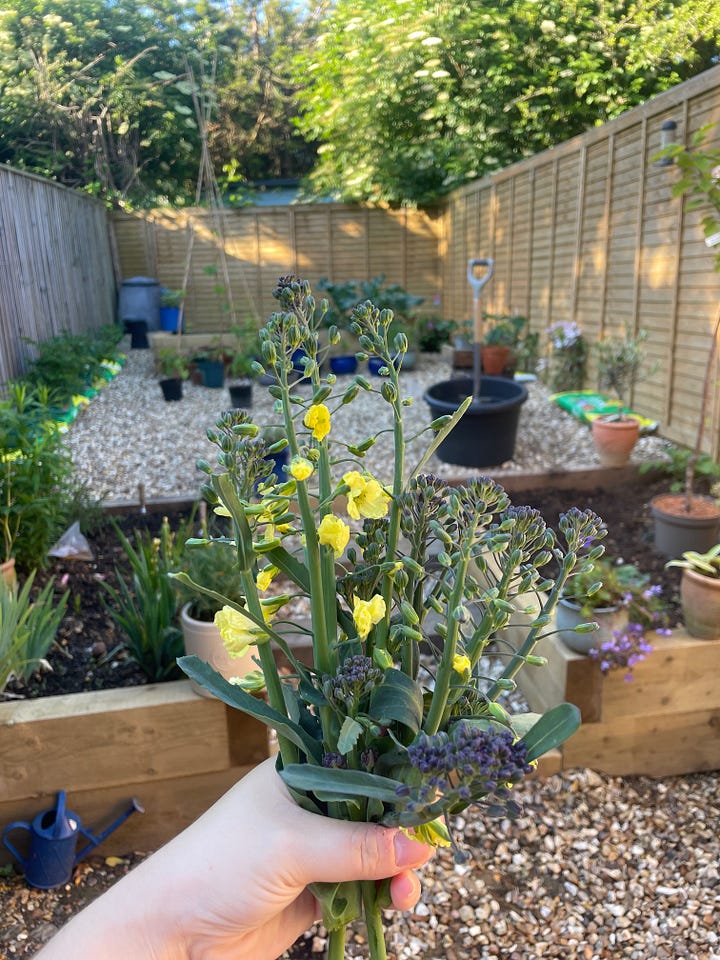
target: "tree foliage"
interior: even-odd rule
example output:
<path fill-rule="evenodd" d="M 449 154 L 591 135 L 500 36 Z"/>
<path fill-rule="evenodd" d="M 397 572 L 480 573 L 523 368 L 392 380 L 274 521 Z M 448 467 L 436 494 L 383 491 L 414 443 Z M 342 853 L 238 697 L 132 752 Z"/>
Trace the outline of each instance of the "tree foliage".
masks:
<path fill-rule="evenodd" d="M 337 0 L 312 49 L 299 57 L 296 71 L 311 80 L 299 95 L 303 112 L 300 125 L 306 136 L 319 140 L 319 163 L 311 178 L 316 191 L 334 191 L 348 199 L 377 199 L 425 202 L 469 179 L 491 172 L 608 120 L 714 63 L 720 31 L 720 7 L 712 0 L 573 0 L 501 0 L 497 3 L 412 0 Z"/>
<path fill-rule="evenodd" d="M 305 172 L 312 152 L 293 125 L 295 82 L 290 79 L 290 56 L 316 18 L 277 0 L 198 0 L 188 3 L 165 0 L 0 0 L 0 160 L 116 201 L 152 203 L 193 198 L 202 144 L 198 110 L 208 123 L 210 152 L 218 172 L 227 167 L 237 179 Z"/>
<path fill-rule="evenodd" d="M 211 125 L 210 145 L 217 171 L 224 170 L 228 179 L 238 176 L 252 180 L 267 178 L 296 177 L 310 171 L 315 159 L 315 150 L 298 130 L 294 121 L 298 111 L 296 96 L 302 81 L 293 77 L 293 60 L 298 50 L 308 45 L 327 3 L 317 5 L 312 15 L 300 15 L 300 11 L 283 0 L 249 0 L 241 5 L 237 3 L 234 21 L 239 26 L 219 81 L 217 110 Z"/>

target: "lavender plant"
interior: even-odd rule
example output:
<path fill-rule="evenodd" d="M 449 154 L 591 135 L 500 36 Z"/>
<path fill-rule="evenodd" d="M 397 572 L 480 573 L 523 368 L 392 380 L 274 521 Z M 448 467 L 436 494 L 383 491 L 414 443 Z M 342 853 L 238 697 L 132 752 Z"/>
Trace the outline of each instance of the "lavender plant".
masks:
<path fill-rule="evenodd" d="M 284 424 L 282 438 L 271 444 L 245 411 L 229 411 L 208 434 L 219 449 L 217 466 L 202 461 L 205 497 L 229 522 L 231 530 L 219 542 L 233 545 L 245 594 L 242 603 L 223 596 L 222 585 L 196 584 L 183 572 L 177 578 L 224 605 L 216 617 L 227 648 L 238 655 L 255 645 L 261 675 L 233 684 L 196 658 L 181 658 L 182 670 L 225 702 L 257 718 L 278 731 L 278 770 L 300 806 L 333 818 L 398 825 L 428 842 L 453 845 L 449 817 L 477 804 L 489 814 L 513 814 L 512 789 L 545 751 L 565 740 L 579 725 L 578 709 L 566 703 L 543 715 L 512 715 L 500 702 L 521 668 L 541 669 L 545 661 L 533 653 L 537 642 L 552 628 L 551 614 L 567 579 L 601 556 L 604 525 L 594 513 L 573 508 L 560 518 L 558 535 L 547 527 L 537 510 L 511 504 L 504 490 L 489 477 L 476 477 L 456 487 L 423 472 L 429 457 L 466 409 L 434 421 L 427 427 L 428 449 L 418 465 L 406 465 L 403 411 L 412 399 L 403 397 L 399 375 L 408 341 L 402 333 L 389 334 L 393 313 L 366 302 L 353 309 L 351 324 L 362 351 L 383 361 L 377 387 L 360 375 L 339 392 L 333 374 L 322 375 L 320 366 L 339 331 L 330 326 L 323 346 L 319 335 L 326 304 L 316 305 L 306 281 L 285 276 L 273 293 L 280 305 L 261 333 L 262 359 L 256 372 L 270 372 L 276 381 L 269 389 Z M 388 903 L 387 884 L 314 885 L 329 933 L 329 960 L 343 958 L 346 923 L 364 913 L 371 960 L 386 958 L 381 909 Z M 386 409 L 394 443 L 393 480 L 387 487 L 363 467 L 363 458 L 377 437 L 350 446 L 337 436 L 336 418 L 364 390 Z M 313 665 L 307 667 L 296 658 L 279 615 L 289 595 L 268 595 L 269 584 L 280 572 L 310 604 Z M 483 655 L 499 630 L 522 617 L 528 625 L 522 642 L 508 650 L 501 677 L 487 677 Z M 313 391 L 309 398 L 290 390 L 294 379 L 293 356 L 303 351 L 303 380 Z M 289 447 L 286 480 L 270 475 L 267 457 Z M 291 675 L 278 674 L 270 642 L 278 645 L 293 668 Z M 249 695 L 259 678 L 267 687 L 267 702 Z M 550 580 L 542 572 L 552 559 L 559 572 Z"/>

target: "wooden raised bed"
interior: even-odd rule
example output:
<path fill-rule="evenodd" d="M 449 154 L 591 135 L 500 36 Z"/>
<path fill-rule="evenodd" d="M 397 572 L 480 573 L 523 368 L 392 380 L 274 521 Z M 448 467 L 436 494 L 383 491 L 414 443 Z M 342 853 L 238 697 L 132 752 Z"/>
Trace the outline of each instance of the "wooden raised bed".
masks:
<path fill-rule="evenodd" d="M 0 703 L 0 829 L 13 820 L 28 820 L 54 804 L 58 789 L 66 790 L 68 807 L 79 815 L 83 825 L 96 834 L 128 808 L 131 797 L 136 796 L 146 811 L 134 814 L 97 849 L 104 855 L 156 849 L 192 822 L 253 766 L 270 755 L 271 745 L 266 727 L 215 699 L 194 694 L 187 679 L 170 683 Z M 0 863 L 13 859 L 5 847 L 0 844 Z"/>
<path fill-rule="evenodd" d="M 66 790 L 68 807 L 79 815 L 83 825 L 96 835 L 128 808 L 131 797 L 137 797 L 146 812 L 133 814 L 97 848 L 104 855 L 153 850 L 176 835 L 212 805 L 228 788 L 273 751 L 273 742 L 265 726 L 215 699 L 195 695 L 186 680 L 168 683 L 0 703 L 0 831 L 13 820 L 29 821 L 39 812 L 54 806 L 57 790 Z M 562 765 L 559 751 L 551 751 L 540 759 L 538 772 L 542 777 L 557 772 Z M 5 847 L 0 844 L 0 865 L 13 859 Z M 24 836 L 19 832 L 11 838 L 20 847 Z M 310 651 L 295 650 L 302 660 Z"/>
<path fill-rule="evenodd" d="M 540 668 L 525 667 L 518 676 L 518 684 L 533 710 L 542 711 L 563 701 L 575 703 L 582 713 L 582 727 L 562 746 L 562 768 L 589 767 L 609 775 L 644 775 L 659 777 L 720 769 L 720 684 L 716 681 L 720 671 L 720 640 L 710 641 L 693 638 L 681 627 L 667 637 L 651 633 L 649 638 L 654 650 L 648 658 L 634 667 L 632 682 L 625 682 L 623 670 L 615 670 L 603 677 L 597 661 L 571 651 L 555 636 L 543 638 L 535 652 L 548 658 L 548 666 Z"/>

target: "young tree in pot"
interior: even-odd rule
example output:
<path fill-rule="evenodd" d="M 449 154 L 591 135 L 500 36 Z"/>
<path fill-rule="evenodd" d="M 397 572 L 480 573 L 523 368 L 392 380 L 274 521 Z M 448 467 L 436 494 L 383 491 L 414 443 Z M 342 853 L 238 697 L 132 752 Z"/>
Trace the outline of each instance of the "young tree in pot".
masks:
<path fill-rule="evenodd" d="M 710 415 L 714 401 L 713 372 L 717 360 L 718 342 L 720 335 L 720 307 L 715 316 L 705 372 L 694 447 L 686 465 L 684 493 L 664 494 L 654 498 L 651 507 L 655 528 L 655 543 L 658 550 L 668 556 L 677 556 L 688 551 L 702 552 L 710 549 L 720 538 L 720 510 L 714 498 L 694 494 L 695 471 L 701 454 L 706 421 Z M 720 148 L 709 148 L 703 145 L 711 124 L 702 128 L 693 135 L 690 147 L 674 143 L 658 153 L 653 159 L 671 160 L 681 173 L 680 179 L 674 184 L 672 191 L 675 197 L 687 194 L 692 197 L 687 208 L 704 207 L 702 223 L 707 245 L 714 249 L 714 269 L 720 272 Z"/>
<path fill-rule="evenodd" d="M 177 350 L 172 348 L 162 348 L 157 351 L 156 364 L 161 390 L 166 401 L 178 401 L 182 399 L 182 382 L 189 377 L 189 363 L 187 358 Z"/>
<path fill-rule="evenodd" d="M 591 426 L 593 439 L 601 462 L 604 466 L 625 466 L 639 437 L 639 420 L 628 412 L 633 386 L 657 370 L 657 365 L 647 368 L 643 344 L 647 337 L 647 331 L 641 330 L 635 336 L 627 327 L 622 337 L 607 337 L 596 344 L 599 386 L 612 392 L 618 400 L 617 413 L 603 414 L 594 419 Z"/>

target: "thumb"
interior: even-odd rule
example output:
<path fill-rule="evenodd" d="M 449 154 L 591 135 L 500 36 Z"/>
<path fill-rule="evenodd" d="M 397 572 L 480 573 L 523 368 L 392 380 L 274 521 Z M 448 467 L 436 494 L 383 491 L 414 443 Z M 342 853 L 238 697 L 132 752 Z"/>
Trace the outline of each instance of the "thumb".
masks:
<path fill-rule="evenodd" d="M 300 828 L 296 834 L 295 856 L 296 878 L 303 884 L 314 882 L 338 882 L 346 880 L 377 880 L 394 876 L 400 872 L 418 867 L 427 861 L 433 853 L 432 848 L 409 837 L 399 829 L 384 827 L 376 824 L 356 823 L 321 817 L 305 811 L 298 811 L 302 814 Z"/>

